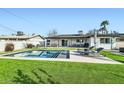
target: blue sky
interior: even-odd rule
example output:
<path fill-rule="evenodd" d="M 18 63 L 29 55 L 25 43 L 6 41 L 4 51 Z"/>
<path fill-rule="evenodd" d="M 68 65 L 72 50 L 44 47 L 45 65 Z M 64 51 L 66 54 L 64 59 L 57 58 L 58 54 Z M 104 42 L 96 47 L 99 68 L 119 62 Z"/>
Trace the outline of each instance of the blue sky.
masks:
<path fill-rule="evenodd" d="M 105 9 L 99 8 L 69 8 L 71 9 L 63 8 L 26 8 L 16 8 L 10 9 L 12 8 L 8 8 L 4 9 L 0 9 L 0 24 L 1 24 L 8 27 L 18 31 L 22 31 L 27 34 L 31 34 L 34 33 L 44 35 L 46 36 L 50 30 L 56 29 L 57 30 L 59 34 L 68 34 L 77 33 L 78 30 L 83 30 L 85 33 L 95 28 L 97 29 L 100 28 L 100 23 L 104 20 L 109 20 L 110 24 L 108 27 L 108 30 L 111 31 L 117 31 L 123 33 L 124 31 L 124 9 L 119 9 L 113 8 L 114 9 L 103 8 Z M 0 34 L 11 34 L 16 32 L 3 28 L 0 25 Z"/>

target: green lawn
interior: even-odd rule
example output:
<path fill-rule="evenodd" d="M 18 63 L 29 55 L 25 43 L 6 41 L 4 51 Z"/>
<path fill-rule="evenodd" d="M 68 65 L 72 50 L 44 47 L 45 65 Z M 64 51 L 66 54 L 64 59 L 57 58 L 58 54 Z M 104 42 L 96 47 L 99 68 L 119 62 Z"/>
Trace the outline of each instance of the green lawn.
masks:
<path fill-rule="evenodd" d="M 119 54 L 114 54 L 108 51 L 102 51 L 101 54 L 107 57 L 117 61 L 122 62 L 124 63 L 124 56 L 118 55 Z"/>
<path fill-rule="evenodd" d="M 114 64 L 104 64 L 86 63 L 82 63 L 60 62 L 58 61 L 54 62 L 44 61 L 40 61 L 16 60 L 4 59 L 0 59 L 0 83 L 4 83 L 8 84 L 15 83 L 56 83 L 69 84 L 74 83 L 78 84 L 83 83 L 93 83 L 91 84 L 98 83 L 119 83 L 124 83 L 124 65 Z"/>

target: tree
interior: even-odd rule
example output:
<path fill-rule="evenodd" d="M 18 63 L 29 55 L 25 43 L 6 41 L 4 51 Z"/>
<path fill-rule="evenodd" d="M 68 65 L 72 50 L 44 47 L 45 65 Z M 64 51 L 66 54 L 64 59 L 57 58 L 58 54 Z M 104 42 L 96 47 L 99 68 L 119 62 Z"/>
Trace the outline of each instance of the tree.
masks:
<path fill-rule="evenodd" d="M 116 35 L 120 34 L 116 31 L 113 31 L 114 36 L 115 35 Z"/>
<path fill-rule="evenodd" d="M 100 25 L 101 26 L 103 26 L 103 29 L 107 31 L 107 30 L 106 26 L 109 25 L 109 21 L 107 20 L 103 21 L 102 21 Z"/>
<path fill-rule="evenodd" d="M 32 36 L 35 36 L 35 33 L 32 33 Z"/>
<path fill-rule="evenodd" d="M 89 30 L 87 34 L 90 35 L 94 35 L 94 30 Z"/>
<path fill-rule="evenodd" d="M 48 33 L 48 36 L 54 36 L 58 35 L 58 33 L 56 29 L 54 29 Z"/>

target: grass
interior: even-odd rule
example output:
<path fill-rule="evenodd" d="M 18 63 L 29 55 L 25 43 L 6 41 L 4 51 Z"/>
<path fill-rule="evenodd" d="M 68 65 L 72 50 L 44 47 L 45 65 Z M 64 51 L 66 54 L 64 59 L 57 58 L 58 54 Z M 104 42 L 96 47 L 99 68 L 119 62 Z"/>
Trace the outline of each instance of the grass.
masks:
<path fill-rule="evenodd" d="M 26 83 L 48 83 L 53 84 L 53 83 L 72 84 L 82 84 L 80 83 L 89 84 L 102 84 L 107 83 L 111 84 L 122 83 L 124 84 L 124 65 L 114 64 L 104 64 L 86 63 L 80 63 L 72 62 L 74 63 L 68 62 L 63 62 L 57 61 L 53 62 L 47 61 L 39 61 L 29 60 L 31 61 L 25 60 L 16 60 L 4 59 L 0 59 L 0 82 L 1 84 L 5 84 Z"/>
<path fill-rule="evenodd" d="M 117 61 L 122 62 L 124 63 L 124 56 L 116 54 L 114 54 L 108 51 L 102 51 L 101 54 L 107 57 Z"/>

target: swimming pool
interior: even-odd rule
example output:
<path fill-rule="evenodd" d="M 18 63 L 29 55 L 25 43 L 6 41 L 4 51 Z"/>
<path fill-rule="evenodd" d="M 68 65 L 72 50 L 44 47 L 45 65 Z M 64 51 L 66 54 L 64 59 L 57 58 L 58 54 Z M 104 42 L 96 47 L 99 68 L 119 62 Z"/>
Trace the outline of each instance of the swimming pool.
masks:
<path fill-rule="evenodd" d="M 5 55 L 3 56 L 16 57 L 26 57 L 31 58 L 29 57 L 34 58 L 70 58 L 70 54 L 69 50 L 28 50 L 30 51 L 26 51 L 14 53 Z"/>

